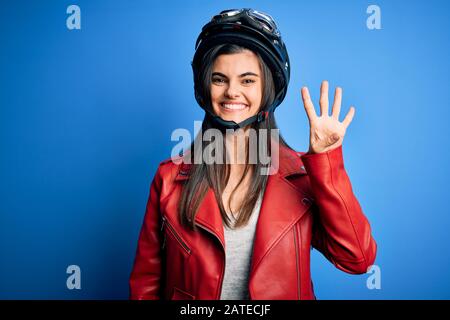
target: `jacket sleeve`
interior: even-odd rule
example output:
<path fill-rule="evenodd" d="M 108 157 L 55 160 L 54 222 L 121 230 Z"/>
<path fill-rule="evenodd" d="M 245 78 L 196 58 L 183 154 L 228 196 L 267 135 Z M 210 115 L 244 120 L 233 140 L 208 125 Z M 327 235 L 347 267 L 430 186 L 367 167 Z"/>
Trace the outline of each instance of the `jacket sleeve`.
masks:
<path fill-rule="evenodd" d="M 309 177 L 313 195 L 316 203 L 314 215 L 312 242 L 312 246 L 318 250 L 339 269 L 347 273 L 356 274 L 366 273 L 368 268 L 375 262 L 377 246 L 372 236 L 369 222 L 363 213 L 358 201 L 353 193 L 350 181 L 344 167 L 342 149 L 342 145 L 332 150 L 316 154 L 303 154 L 301 158 Z"/>
<path fill-rule="evenodd" d="M 144 219 L 139 235 L 137 248 L 133 268 L 129 279 L 130 293 L 130 299 L 139 300 L 160 299 L 161 274 L 162 268 L 160 242 L 161 244 L 160 223 L 159 201 L 162 181 L 160 171 L 159 167 L 151 184 L 149 196 L 146 207 Z"/>

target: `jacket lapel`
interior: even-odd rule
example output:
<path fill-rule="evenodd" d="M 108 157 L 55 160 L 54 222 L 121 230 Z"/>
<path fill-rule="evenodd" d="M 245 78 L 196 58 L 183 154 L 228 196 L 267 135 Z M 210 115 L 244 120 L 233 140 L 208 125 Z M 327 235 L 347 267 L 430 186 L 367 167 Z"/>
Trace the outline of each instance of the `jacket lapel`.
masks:
<path fill-rule="evenodd" d="M 225 251 L 224 229 L 219 207 L 213 190 L 212 188 L 208 188 L 203 200 L 199 206 L 197 213 L 195 217 L 195 223 L 196 225 L 210 233 L 217 238 L 220 243 L 223 250 Z M 179 167 L 179 170 L 175 180 L 177 181 L 181 181 L 189 179 L 189 173 L 192 166 L 191 164 L 182 163 Z"/>
<path fill-rule="evenodd" d="M 224 251 L 225 251 L 224 229 L 223 225 L 222 218 L 220 211 L 213 189 L 209 188 L 202 202 L 199 207 L 198 211 L 195 218 L 196 225 L 215 235 L 220 242 Z"/>

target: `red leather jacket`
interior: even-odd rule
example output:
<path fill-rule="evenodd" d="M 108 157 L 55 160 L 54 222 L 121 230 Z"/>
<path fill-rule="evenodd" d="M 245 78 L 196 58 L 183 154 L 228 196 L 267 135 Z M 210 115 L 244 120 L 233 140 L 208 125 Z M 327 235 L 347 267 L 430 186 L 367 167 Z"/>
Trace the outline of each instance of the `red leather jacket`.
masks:
<path fill-rule="evenodd" d="M 310 273 L 310 251 L 312 247 L 318 250 L 339 269 L 352 274 L 367 273 L 367 268 L 374 263 L 377 246 L 371 234 L 371 228 L 354 194 L 343 164 L 342 146 L 326 152 L 317 154 L 306 154 L 281 147 L 279 155 L 279 169 L 277 173 L 269 176 L 256 228 L 248 287 L 250 299 L 267 300 L 315 299 Z M 131 299 L 219 299 L 225 266 L 224 231 L 220 213 L 212 188 L 208 191 L 196 215 L 195 223 L 200 228 L 198 233 L 178 223 L 177 206 L 181 192 L 181 180 L 189 179 L 188 164 L 174 164 L 170 159 L 161 163 L 152 182 L 143 225 L 140 233 L 136 255 L 129 282 Z"/>

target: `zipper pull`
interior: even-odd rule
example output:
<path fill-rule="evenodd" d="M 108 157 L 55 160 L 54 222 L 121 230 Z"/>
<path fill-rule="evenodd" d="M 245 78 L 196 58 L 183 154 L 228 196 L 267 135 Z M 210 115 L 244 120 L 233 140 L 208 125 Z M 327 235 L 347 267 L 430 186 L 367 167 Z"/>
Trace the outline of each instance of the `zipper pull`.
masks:
<path fill-rule="evenodd" d="M 161 230 L 160 231 L 162 232 L 164 228 L 165 221 L 165 217 L 163 215 L 162 217 Z"/>

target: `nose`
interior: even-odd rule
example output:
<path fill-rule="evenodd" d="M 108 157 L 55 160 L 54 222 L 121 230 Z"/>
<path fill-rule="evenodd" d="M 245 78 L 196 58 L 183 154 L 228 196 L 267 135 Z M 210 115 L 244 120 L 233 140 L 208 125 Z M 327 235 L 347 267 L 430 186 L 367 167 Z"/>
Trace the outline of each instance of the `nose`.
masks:
<path fill-rule="evenodd" d="M 230 81 L 225 91 L 225 96 L 228 98 L 234 98 L 239 97 L 240 93 L 239 89 L 237 84 L 236 84 L 232 81 Z"/>

